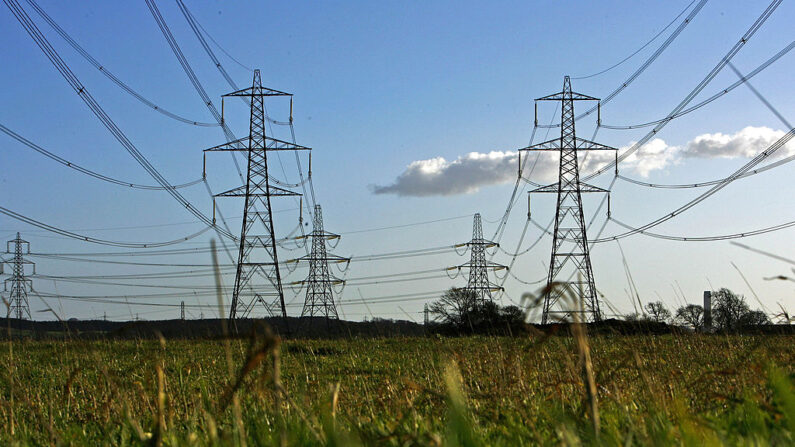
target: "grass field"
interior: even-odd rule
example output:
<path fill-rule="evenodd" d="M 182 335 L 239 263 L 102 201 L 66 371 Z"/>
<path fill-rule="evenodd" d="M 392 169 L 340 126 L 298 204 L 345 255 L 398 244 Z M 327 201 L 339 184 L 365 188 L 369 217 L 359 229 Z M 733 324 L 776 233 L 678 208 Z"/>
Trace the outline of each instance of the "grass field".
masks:
<path fill-rule="evenodd" d="M 543 337 L 393 338 L 333 340 L 295 340 L 283 342 L 264 333 L 246 340 L 34 341 L 4 342 L 0 348 L 3 371 L 0 389 L 0 445 L 86 445 L 534 445 L 538 444 L 591 445 L 792 445 L 795 440 L 795 336 L 713 336 L 685 335 L 653 336 Z M 589 393 L 589 373 L 592 369 L 596 394 Z M 586 360 L 589 345 L 592 364 Z"/>

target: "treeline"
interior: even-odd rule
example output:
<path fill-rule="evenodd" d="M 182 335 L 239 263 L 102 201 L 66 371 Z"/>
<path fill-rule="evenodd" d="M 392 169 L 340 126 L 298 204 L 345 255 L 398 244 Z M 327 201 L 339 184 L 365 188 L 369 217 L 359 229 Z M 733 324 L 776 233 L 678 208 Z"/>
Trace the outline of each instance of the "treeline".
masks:
<path fill-rule="evenodd" d="M 540 330 L 545 332 L 556 331 L 567 322 L 555 322 L 545 326 L 525 324 L 525 311 L 517 306 L 500 306 L 490 300 L 483 300 L 473 291 L 462 288 L 451 288 L 428 307 L 429 319 L 429 332 L 444 334 L 479 334 L 516 335 Z M 641 312 L 628 314 L 620 319 L 608 319 L 588 325 L 594 332 L 628 334 L 685 332 L 690 330 L 705 331 L 705 312 L 703 306 L 692 304 L 681 306 L 672 313 L 662 301 L 655 301 L 642 306 Z M 712 292 L 711 331 L 753 333 L 795 333 L 795 326 L 789 324 L 792 320 L 784 311 L 774 316 L 781 324 L 774 324 L 764 311 L 751 309 L 744 297 L 725 288 Z"/>
<path fill-rule="evenodd" d="M 758 309 L 752 310 L 743 295 L 737 294 L 726 288 L 712 292 L 711 328 L 720 331 L 734 331 L 761 326 L 771 325 L 772 321 L 764 311 Z M 643 308 L 643 313 L 630 313 L 623 318 L 628 321 L 650 321 L 688 327 L 698 331 L 703 330 L 707 324 L 705 310 L 702 305 L 690 304 L 679 307 L 672 313 L 661 300 L 645 304 Z M 782 323 L 789 324 L 792 319 L 783 311 L 775 316 Z"/>

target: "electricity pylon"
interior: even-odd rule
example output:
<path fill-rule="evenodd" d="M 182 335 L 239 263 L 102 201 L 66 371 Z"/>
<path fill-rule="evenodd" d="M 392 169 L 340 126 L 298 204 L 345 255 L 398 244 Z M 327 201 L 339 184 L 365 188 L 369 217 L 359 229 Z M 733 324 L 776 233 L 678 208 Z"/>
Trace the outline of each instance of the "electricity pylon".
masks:
<path fill-rule="evenodd" d="M 258 302 L 270 313 L 271 307 L 278 303 L 283 318 L 287 317 L 277 251 L 271 204 L 271 197 L 299 196 L 301 194 L 273 185 L 268 172 L 268 152 L 279 151 L 312 150 L 307 147 L 268 137 L 265 133 L 265 121 L 264 98 L 274 96 L 293 97 L 291 94 L 263 87 L 259 70 L 255 70 L 252 87 L 227 94 L 222 97 L 242 97 L 250 101 L 250 136 L 207 149 L 203 152 L 239 151 L 247 153 L 247 177 L 245 185 L 217 194 L 216 197 L 245 197 L 235 282 L 229 316 L 230 319 L 247 317 Z M 271 284 L 257 283 L 254 277 L 265 278 Z"/>
<path fill-rule="evenodd" d="M 490 281 L 488 275 L 489 270 L 493 271 L 507 269 L 506 266 L 486 260 L 486 248 L 499 247 L 497 243 L 484 239 L 480 213 L 475 213 L 473 221 L 473 231 L 472 240 L 466 243 L 456 245 L 455 247 L 467 247 L 471 253 L 471 258 L 469 262 L 449 269 L 469 269 L 469 275 L 467 286 L 463 289 L 475 293 L 478 304 L 483 304 L 488 300 L 489 302 L 493 301 L 492 292 L 502 291 L 503 288 Z"/>
<path fill-rule="evenodd" d="M 310 234 L 298 237 L 297 239 L 311 239 L 311 250 L 309 255 L 287 262 L 309 261 L 309 273 L 306 280 L 295 282 L 291 284 L 304 284 L 307 288 L 305 301 L 300 317 L 308 317 L 323 316 L 327 319 L 339 319 L 334 299 L 334 285 L 342 285 L 346 282 L 330 274 L 329 263 L 348 263 L 351 259 L 327 253 L 327 245 L 329 240 L 338 240 L 340 235 L 325 231 L 323 222 L 321 206 L 317 203 L 314 208 L 313 225 L 313 230 Z"/>
<path fill-rule="evenodd" d="M 31 265 L 35 276 L 35 264 L 23 257 L 31 252 L 29 242 L 22 240 L 18 232 L 16 238 L 7 242 L 7 249 L 6 253 L 14 256 L 10 259 L 2 262 L 11 266 L 12 272 L 9 278 L 5 279 L 4 283 L 5 289 L 8 295 L 8 309 L 7 318 L 12 316 L 18 319 L 31 319 L 31 315 L 29 307 L 28 293 L 33 292 L 32 280 L 26 276 L 25 265 Z"/>
<path fill-rule="evenodd" d="M 574 100 L 600 101 L 599 99 L 572 91 L 569 77 L 565 75 L 563 88 L 561 92 L 536 99 L 535 101 L 561 101 L 561 130 L 560 137 L 521 149 L 521 151 L 557 151 L 560 157 L 558 182 L 553 184 L 534 189 L 529 193 L 557 193 L 557 204 L 552 249 L 547 285 L 543 303 L 542 324 L 549 322 L 550 315 L 557 314 L 562 318 L 575 314 L 582 314 L 579 321 L 587 321 L 588 313 L 593 321 L 601 321 L 601 313 L 595 285 L 589 251 L 581 194 L 591 192 L 601 192 L 610 194 L 607 190 L 581 182 L 579 177 L 578 152 L 589 150 L 603 150 L 616 151 L 615 148 L 576 137 L 575 130 Z M 567 291 L 582 299 L 583 306 L 572 302 L 570 308 L 552 309 Z"/>

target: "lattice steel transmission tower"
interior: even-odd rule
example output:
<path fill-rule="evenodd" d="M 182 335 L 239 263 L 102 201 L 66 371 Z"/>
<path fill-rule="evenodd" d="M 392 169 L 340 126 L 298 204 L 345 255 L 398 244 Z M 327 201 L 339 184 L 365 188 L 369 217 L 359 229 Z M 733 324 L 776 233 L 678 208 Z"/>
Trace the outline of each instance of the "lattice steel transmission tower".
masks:
<path fill-rule="evenodd" d="M 577 152 L 591 150 L 617 151 L 615 148 L 576 137 L 575 128 L 574 101 L 599 101 L 599 99 L 572 91 L 569 77 L 565 75 L 563 88 L 561 92 L 536 99 L 536 101 L 561 101 L 561 112 L 560 137 L 521 149 L 521 151 L 557 151 L 560 157 L 558 182 L 553 184 L 534 189 L 529 193 L 557 193 L 557 202 L 552 249 L 546 292 L 543 301 L 542 324 L 549 323 L 551 315 L 559 315 L 561 319 L 574 314 L 582 314 L 579 321 L 588 321 L 588 313 L 593 321 L 601 321 L 601 313 L 595 285 L 589 251 L 581 194 L 591 192 L 601 192 L 610 194 L 608 190 L 580 182 Z M 555 308 L 563 295 L 568 292 L 582 299 L 583 306 L 573 303 L 571 309 Z M 600 113 L 600 103 L 596 104 Z"/>
<path fill-rule="evenodd" d="M 455 247 L 467 247 L 471 253 L 471 258 L 469 262 L 450 269 L 469 269 L 469 276 L 467 285 L 464 289 L 475 293 L 479 304 L 493 301 L 492 292 L 502 291 L 503 288 L 490 281 L 488 274 L 489 270 L 493 271 L 507 269 L 506 266 L 486 260 L 486 248 L 499 247 L 498 243 L 484 239 L 480 213 L 475 213 L 473 221 L 473 231 L 472 240 L 466 243 L 456 245 Z"/>
<path fill-rule="evenodd" d="M 276 181 L 268 175 L 268 152 L 281 151 L 311 150 L 310 148 L 266 136 L 264 97 L 283 96 L 292 98 L 292 94 L 262 87 L 259 69 L 255 70 L 252 87 L 227 94 L 222 97 L 241 97 L 250 102 L 250 136 L 207 149 L 203 153 L 212 152 L 239 151 L 247 154 L 247 170 L 246 183 L 239 187 L 217 194 L 216 197 L 244 197 L 243 221 L 239 243 L 239 253 L 231 306 L 229 315 L 230 319 L 247 317 L 256 304 L 260 304 L 270 313 L 270 309 L 276 305 L 280 306 L 282 317 L 287 317 L 277 251 L 271 204 L 271 197 L 301 196 L 300 194 L 274 185 Z"/>
<path fill-rule="evenodd" d="M 327 244 L 332 240 L 340 240 L 340 235 L 325 231 L 322 214 L 321 206 L 317 203 L 314 208 L 313 225 L 313 231 L 308 235 L 298 237 L 298 239 L 309 239 L 311 243 L 310 255 L 289 261 L 292 262 L 309 261 L 309 273 L 306 280 L 293 283 L 294 284 L 302 284 L 307 287 L 305 301 L 300 317 L 308 317 L 323 316 L 327 319 L 339 319 L 334 299 L 334 285 L 344 285 L 345 281 L 334 276 L 330 271 L 329 263 L 348 263 L 351 259 L 327 253 Z"/>
<path fill-rule="evenodd" d="M 24 258 L 24 255 L 30 253 L 30 246 L 29 242 L 21 239 L 20 233 L 17 233 L 16 238 L 7 242 L 7 249 L 6 253 L 14 256 L 10 259 L 2 262 L 11 266 L 12 272 L 9 278 L 5 279 L 4 284 L 8 299 L 8 310 L 7 317 L 13 317 L 19 319 L 31 319 L 31 315 L 29 305 L 28 294 L 33 291 L 32 280 L 26 276 L 25 267 L 27 265 L 32 267 L 35 276 L 35 264 Z"/>

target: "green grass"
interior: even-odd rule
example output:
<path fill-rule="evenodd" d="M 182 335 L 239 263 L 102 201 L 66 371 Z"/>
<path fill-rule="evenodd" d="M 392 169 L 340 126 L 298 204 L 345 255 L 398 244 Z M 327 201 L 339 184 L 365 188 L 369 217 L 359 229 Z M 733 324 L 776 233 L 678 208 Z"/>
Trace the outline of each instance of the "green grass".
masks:
<path fill-rule="evenodd" d="M 593 337 L 589 341 L 595 377 L 599 424 L 594 423 L 576 339 L 568 337 L 490 338 L 409 338 L 287 341 L 281 344 L 267 334 L 252 340 L 211 341 L 17 341 L 0 344 L 0 445 L 143 445 L 465 445 L 792 445 L 795 440 L 795 336 L 662 336 Z"/>

